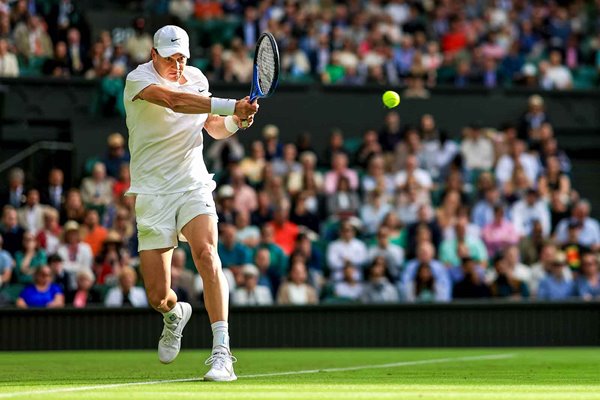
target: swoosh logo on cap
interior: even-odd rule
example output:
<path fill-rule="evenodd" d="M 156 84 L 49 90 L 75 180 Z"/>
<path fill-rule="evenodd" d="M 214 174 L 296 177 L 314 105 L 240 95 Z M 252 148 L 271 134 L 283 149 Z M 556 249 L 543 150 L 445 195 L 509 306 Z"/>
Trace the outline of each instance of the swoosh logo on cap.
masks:
<path fill-rule="evenodd" d="M 175 38 L 177 39 L 171 39 L 171 42 L 174 42 L 181 39 L 179 38 Z"/>

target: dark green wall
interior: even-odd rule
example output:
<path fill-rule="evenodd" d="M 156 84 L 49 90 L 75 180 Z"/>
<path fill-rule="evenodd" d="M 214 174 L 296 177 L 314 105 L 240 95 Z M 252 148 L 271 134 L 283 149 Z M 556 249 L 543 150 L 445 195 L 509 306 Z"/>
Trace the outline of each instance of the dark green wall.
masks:
<path fill-rule="evenodd" d="M 503 303 L 470 303 L 370 306 L 255 307 L 232 309 L 230 319 L 232 343 L 236 348 L 319 347 L 488 347 L 511 346 L 600 346 L 600 303 Z M 101 309 L 29 310 L 0 310 L 0 350 L 117 349 L 155 349 L 162 325 L 160 314 L 148 309 Z M 210 325 L 205 310 L 196 308 L 185 333 L 183 344 L 186 348 L 209 348 L 211 341 Z"/>

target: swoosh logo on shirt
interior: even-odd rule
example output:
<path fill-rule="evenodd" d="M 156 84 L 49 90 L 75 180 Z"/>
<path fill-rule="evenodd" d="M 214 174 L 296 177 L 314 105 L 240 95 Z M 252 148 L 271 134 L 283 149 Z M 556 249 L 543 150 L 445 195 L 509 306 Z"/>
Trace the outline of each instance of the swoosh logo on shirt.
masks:
<path fill-rule="evenodd" d="M 198 92 L 201 93 L 205 91 L 207 89 L 198 89 Z"/>
<path fill-rule="evenodd" d="M 171 42 L 174 42 L 180 40 L 180 38 L 174 38 L 176 39 L 171 39 Z"/>

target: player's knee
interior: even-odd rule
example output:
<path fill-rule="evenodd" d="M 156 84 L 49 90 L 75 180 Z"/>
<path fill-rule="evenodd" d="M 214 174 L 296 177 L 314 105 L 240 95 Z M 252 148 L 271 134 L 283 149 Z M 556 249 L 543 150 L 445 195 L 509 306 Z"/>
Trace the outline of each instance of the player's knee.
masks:
<path fill-rule="evenodd" d="M 202 279 L 205 281 L 215 281 L 220 267 L 219 264 L 217 250 L 215 246 L 211 244 L 206 244 L 199 249 L 197 255 L 197 259 L 199 262 L 199 269 L 201 273 Z"/>
<path fill-rule="evenodd" d="M 153 308 L 158 309 L 164 308 L 167 304 L 168 300 L 167 292 L 159 291 L 148 291 L 147 293 L 148 301 Z"/>

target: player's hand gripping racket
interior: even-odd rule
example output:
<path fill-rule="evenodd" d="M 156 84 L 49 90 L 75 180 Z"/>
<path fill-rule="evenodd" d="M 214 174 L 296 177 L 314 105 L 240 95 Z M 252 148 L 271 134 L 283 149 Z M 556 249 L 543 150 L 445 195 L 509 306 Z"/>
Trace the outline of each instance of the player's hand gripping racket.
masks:
<path fill-rule="evenodd" d="M 268 32 L 263 32 L 260 36 L 256 44 L 253 67 L 253 76 L 250 94 L 250 102 L 252 103 L 257 99 L 272 96 L 278 83 L 280 70 L 280 59 L 277 44 L 273 35 Z M 242 128 L 248 128 L 248 120 L 242 120 Z"/>

